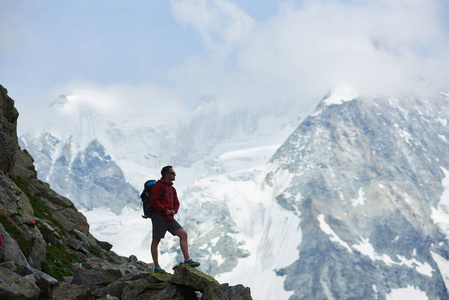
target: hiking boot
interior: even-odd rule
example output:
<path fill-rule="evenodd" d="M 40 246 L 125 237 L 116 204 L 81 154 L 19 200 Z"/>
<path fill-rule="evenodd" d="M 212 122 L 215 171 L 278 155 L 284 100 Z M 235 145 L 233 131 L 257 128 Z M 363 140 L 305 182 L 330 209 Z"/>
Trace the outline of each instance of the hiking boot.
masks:
<path fill-rule="evenodd" d="M 200 265 L 200 263 L 192 260 L 190 257 L 189 259 L 184 261 L 184 264 L 188 266 L 195 267 L 201 266 Z"/>
<path fill-rule="evenodd" d="M 159 266 L 155 268 L 154 267 L 154 272 L 156 273 L 160 273 L 165 271 Z"/>

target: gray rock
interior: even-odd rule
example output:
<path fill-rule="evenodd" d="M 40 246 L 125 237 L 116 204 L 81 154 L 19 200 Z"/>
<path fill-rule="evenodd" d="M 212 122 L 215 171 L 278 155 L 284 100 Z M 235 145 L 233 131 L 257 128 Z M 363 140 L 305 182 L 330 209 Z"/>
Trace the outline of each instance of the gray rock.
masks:
<path fill-rule="evenodd" d="M 6 268 L 13 272 L 18 273 L 17 267 L 15 263 L 12 261 L 8 261 L 3 263 L 2 264 L 1 262 L 0 267 Z"/>
<path fill-rule="evenodd" d="M 119 280 L 111 283 L 104 287 L 97 288 L 93 291 L 93 295 L 96 297 L 100 298 L 108 296 L 108 295 L 111 296 L 120 298 L 122 294 L 122 292 L 124 288 L 125 282 L 123 281 L 119 281 Z"/>
<path fill-rule="evenodd" d="M 31 281 L 36 282 L 41 279 L 43 279 L 47 282 L 52 286 L 58 285 L 59 281 L 58 280 L 45 273 L 41 271 L 25 265 L 26 266 L 20 266 L 19 272 L 19 276 L 20 275 L 26 278 Z"/>
<path fill-rule="evenodd" d="M 175 271 L 173 276 L 170 280 L 171 283 L 173 283 L 189 287 L 196 291 L 204 292 L 208 286 L 219 286 L 219 283 L 212 277 L 207 275 L 195 268 L 187 266 L 181 263 L 173 268 Z"/>
<path fill-rule="evenodd" d="M 145 288 L 149 283 L 148 279 L 137 279 L 139 280 L 129 281 L 125 281 L 121 297 L 122 300 L 132 300 L 136 299 L 140 292 L 145 289 Z"/>
<path fill-rule="evenodd" d="M 252 299 L 251 295 L 250 288 L 242 286 L 244 285 L 228 286 L 230 285 L 226 283 L 218 286 L 212 286 L 208 287 L 202 295 L 201 300 L 250 300 Z"/>
<path fill-rule="evenodd" d="M 21 299 L 25 300 L 28 299 L 38 299 L 41 292 L 34 282 L 31 281 L 6 268 L 0 267 L 0 299 L 10 299 L 8 300 Z"/>
<path fill-rule="evenodd" d="M 7 90 L 2 86 L 0 86 L 0 149 L 3 149 L 0 153 L 0 171 L 6 175 L 7 175 L 11 172 L 15 162 L 15 156 L 18 144 L 17 133 L 17 120 L 19 115 L 18 112 L 14 106 L 14 101 L 7 94 Z"/>
<path fill-rule="evenodd" d="M 106 297 L 107 295 L 114 296 L 120 298 L 122 294 L 122 291 L 125 285 L 125 282 L 130 282 L 138 280 L 145 279 L 148 277 L 148 274 L 143 272 L 138 272 L 134 273 L 130 273 L 123 276 L 117 280 L 111 283 L 104 287 L 100 287 L 95 289 L 93 293 L 94 297 Z"/>
<path fill-rule="evenodd" d="M 98 245 L 104 250 L 108 252 L 112 249 L 113 245 L 105 241 L 98 241 Z"/>
<path fill-rule="evenodd" d="M 130 257 L 129 255 L 128 261 L 129 263 L 136 264 L 138 261 L 137 257 L 135 255 L 131 255 Z"/>
<path fill-rule="evenodd" d="M 52 296 L 54 299 L 75 300 L 95 300 L 95 298 L 92 294 L 92 292 L 90 288 L 82 286 L 75 285 L 68 282 L 62 282 L 52 290 Z"/>
<path fill-rule="evenodd" d="M 82 246 L 80 242 L 81 241 L 79 241 L 75 239 L 69 239 L 67 243 L 67 246 L 74 250 L 78 251 L 80 250 Z"/>
<path fill-rule="evenodd" d="M 76 229 L 74 229 L 69 232 L 74 235 L 76 239 L 77 239 L 85 244 L 89 242 L 87 235 L 80 231 Z"/>
<path fill-rule="evenodd" d="M 92 287 L 93 286 L 106 286 L 111 283 L 122 277 L 121 271 L 117 270 L 110 269 L 108 270 L 84 270 L 83 272 L 75 274 L 72 280 L 72 284 L 74 284 Z"/>
<path fill-rule="evenodd" d="M 197 300 L 198 298 L 193 290 L 186 287 L 173 285 L 170 285 L 163 289 L 152 288 L 150 285 L 139 293 L 135 300 L 158 299 L 182 300 Z M 133 298 L 129 298 L 130 300 Z"/>
<path fill-rule="evenodd" d="M 0 222 L 0 234 L 2 235 L 3 243 L 3 262 L 11 261 L 18 265 L 29 265 L 29 264 L 20 248 L 18 244 L 5 230 L 2 224 Z"/>

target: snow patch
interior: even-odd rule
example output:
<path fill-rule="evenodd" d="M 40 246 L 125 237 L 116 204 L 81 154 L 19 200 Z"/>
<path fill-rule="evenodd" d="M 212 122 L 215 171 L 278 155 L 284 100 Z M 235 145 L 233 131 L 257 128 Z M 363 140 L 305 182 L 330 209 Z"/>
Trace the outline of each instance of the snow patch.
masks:
<path fill-rule="evenodd" d="M 394 289 L 390 292 L 390 293 L 386 295 L 386 299 L 389 300 L 402 300 L 406 299 L 421 300 L 428 300 L 428 297 L 427 297 L 425 292 L 420 290 L 420 289 L 410 285 L 406 287 L 408 288 Z"/>
<path fill-rule="evenodd" d="M 358 192 L 358 198 L 356 199 L 351 199 L 352 206 L 355 207 L 359 206 L 360 205 L 364 205 L 365 201 L 365 194 L 363 188 L 360 188 Z"/>
<path fill-rule="evenodd" d="M 347 243 L 340 239 L 340 238 L 325 221 L 324 219 L 324 215 L 322 214 L 321 213 L 318 217 L 318 219 L 320 223 L 320 227 L 323 232 L 330 236 L 330 240 L 334 242 L 338 243 L 348 250 L 349 252 L 353 252 L 353 251 L 349 246 Z"/>
<path fill-rule="evenodd" d="M 439 203 L 436 209 L 432 206 L 432 214 L 431 216 L 438 229 L 442 233 L 446 236 L 446 240 L 449 240 L 449 171 L 442 167 L 442 170 L 445 176 L 442 180 L 442 184 L 444 189 L 441 196 Z"/>
<path fill-rule="evenodd" d="M 414 258 L 410 260 L 402 256 L 398 255 L 397 257 L 401 262 L 396 262 L 389 256 L 385 254 L 380 255 L 375 251 L 374 247 L 370 244 L 369 239 L 361 238 L 361 243 L 359 244 L 352 245 L 352 248 L 356 249 L 363 255 L 368 256 L 372 260 L 379 260 L 384 262 L 387 266 L 395 265 L 399 265 L 406 266 L 410 268 L 414 268 L 419 273 L 432 278 L 432 272 L 434 271 L 430 265 L 426 262 L 424 263 L 420 262 Z"/>
<path fill-rule="evenodd" d="M 435 252 L 431 252 L 432 256 L 434 260 L 437 264 L 444 281 L 446 288 L 449 289 L 449 261 L 444 258 L 436 253 Z"/>
<path fill-rule="evenodd" d="M 324 102 L 327 105 L 339 105 L 345 102 L 351 101 L 358 97 L 359 95 L 360 94 L 351 87 L 347 86 L 342 86 L 331 90 L 330 96 L 325 99 Z"/>

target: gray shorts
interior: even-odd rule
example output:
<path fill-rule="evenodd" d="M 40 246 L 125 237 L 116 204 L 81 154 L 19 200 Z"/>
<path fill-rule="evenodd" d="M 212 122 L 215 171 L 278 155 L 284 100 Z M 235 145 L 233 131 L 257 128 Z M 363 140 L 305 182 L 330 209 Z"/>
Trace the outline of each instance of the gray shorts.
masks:
<path fill-rule="evenodd" d="M 153 227 L 152 231 L 153 237 L 153 239 L 161 239 L 165 237 L 165 233 L 168 231 L 173 235 L 177 230 L 182 228 L 182 226 L 175 220 L 171 222 L 167 222 L 162 215 L 153 213 L 153 214 L 151 218 Z"/>

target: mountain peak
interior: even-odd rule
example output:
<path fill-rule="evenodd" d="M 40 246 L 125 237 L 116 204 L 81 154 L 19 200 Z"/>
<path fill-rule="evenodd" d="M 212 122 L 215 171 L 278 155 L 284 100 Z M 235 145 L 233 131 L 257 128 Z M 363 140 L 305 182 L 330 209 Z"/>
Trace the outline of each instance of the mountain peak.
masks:
<path fill-rule="evenodd" d="M 351 101 L 355 99 L 359 96 L 359 92 L 358 92 L 353 88 L 349 86 L 339 86 L 331 89 L 328 94 L 323 100 L 324 103 L 328 105 L 338 105 L 343 103 L 344 102 Z"/>

